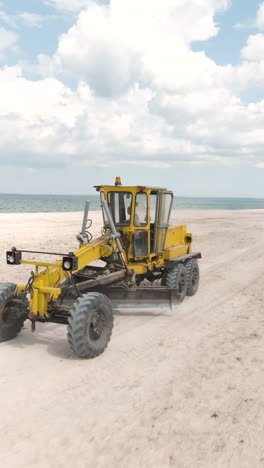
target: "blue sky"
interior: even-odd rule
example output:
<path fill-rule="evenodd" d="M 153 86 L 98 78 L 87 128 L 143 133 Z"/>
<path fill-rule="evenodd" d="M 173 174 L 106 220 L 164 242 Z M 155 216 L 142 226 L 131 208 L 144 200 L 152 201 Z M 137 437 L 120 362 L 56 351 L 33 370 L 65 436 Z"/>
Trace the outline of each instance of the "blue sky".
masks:
<path fill-rule="evenodd" d="M 140 184 L 166 186 L 181 196 L 213 196 L 264 197 L 264 86 L 264 1 L 201 0 L 198 7 L 194 0 L 152 0 L 151 9 L 147 0 L 116 0 L 110 1 L 76 0 L 24 0 L 1 0 L 0 5 L 0 163 L 1 176 L 0 193 L 92 193 L 94 184 L 113 182 L 115 175 L 121 175 L 124 184 Z"/>
<path fill-rule="evenodd" d="M 225 65 L 231 63 L 236 66 L 240 61 L 240 52 L 245 44 L 250 33 L 254 33 L 256 29 L 254 26 L 256 14 L 256 12 L 261 2 L 258 0 L 243 0 L 237 1 L 232 1 L 230 8 L 226 11 L 215 15 L 215 20 L 220 29 L 218 34 L 209 40 L 201 43 L 195 43 L 194 50 L 204 50 L 208 56 L 215 60 L 218 64 Z M 243 25 L 243 27 L 236 27 L 236 25 Z"/>
<path fill-rule="evenodd" d="M 26 26 L 22 21 L 13 29 L 19 33 L 19 44 L 20 50 L 19 54 L 11 54 L 5 58 L 4 63 L 12 64 L 12 65 L 16 64 L 18 60 L 25 59 L 33 62 L 39 53 L 52 54 L 56 49 L 59 35 L 67 31 L 74 21 L 74 16 L 68 12 L 59 13 L 52 8 L 41 1 L 37 2 L 34 0 L 26 0 L 22 2 L 18 0 L 9 0 L 7 1 L 2 1 L 2 10 L 12 17 L 20 14 L 26 11 L 38 15 L 49 18 L 39 27 Z M 4 23 L 2 20 L 2 24 L 4 27 Z"/>

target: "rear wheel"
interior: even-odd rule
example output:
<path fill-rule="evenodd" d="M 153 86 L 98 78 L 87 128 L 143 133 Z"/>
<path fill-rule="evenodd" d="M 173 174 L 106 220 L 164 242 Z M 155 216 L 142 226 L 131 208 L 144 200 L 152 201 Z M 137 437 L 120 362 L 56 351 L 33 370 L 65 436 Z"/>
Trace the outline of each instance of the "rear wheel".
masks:
<path fill-rule="evenodd" d="M 198 262 L 194 259 L 187 261 L 186 265 L 187 279 L 188 286 L 187 287 L 187 296 L 193 296 L 197 292 L 199 284 L 199 267 Z"/>
<path fill-rule="evenodd" d="M 8 341 L 16 337 L 16 336 L 21 330 L 26 319 L 26 314 L 27 304 L 21 300 L 19 296 L 15 294 L 16 285 L 11 283 L 1 283 L 0 286 L 0 342 Z"/>
<path fill-rule="evenodd" d="M 83 295 L 75 302 L 71 311 L 68 323 L 68 340 L 72 350 L 76 352 L 78 356 L 85 358 L 92 358 L 97 356 L 103 352 L 107 346 L 112 333 L 113 323 L 113 314 L 111 304 L 108 298 L 104 295 L 99 293 L 92 292 Z"/>
<path fill-rule="evenodd" d="M 182 302 L 184 299 L 186 295 L 187 289 L 187 275 L 185 267 L 182 263 L 179 263 L 172 268 L 165 271 L 165 275 L 162 280 L 161 284 L 166 286 L 167 288 L 172 289 L 176 289 L 178 290 L 177 299 L 178 302 Z"/>

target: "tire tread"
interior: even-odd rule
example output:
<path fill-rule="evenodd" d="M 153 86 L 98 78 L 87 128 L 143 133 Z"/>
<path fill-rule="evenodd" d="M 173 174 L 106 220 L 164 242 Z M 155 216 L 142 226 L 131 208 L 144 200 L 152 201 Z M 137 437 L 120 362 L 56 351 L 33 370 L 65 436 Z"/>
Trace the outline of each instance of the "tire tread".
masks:
<path fill-rule="evenodd" d="M 0 319 L 0 342 L 8 341 L 16 337 L 21 330 L 27 317 L 19 317 L 14 324 L 8 328 L 3 326 L 2 325 L 1 316 Z M 12 283 L 0 283 L 0 317 L 2 313 L 2 308 L 8 298 L 14 296 L 16 288 L 16 284 Z"/>
<path fill-rule="evenodd" d="M 195 295 L 198 289 L 199 283 L 199 267 L 198 263 L 195 259 L 191 259 L 186 262 L 187 282 L 187 290 L 186 294 L 187 296 L 191 296 Z M 192 282 L 192 272 L 194 267 L 196 267 L 198 270 L 198 282 L 197 287 L 194 288 Z"/>
<path fill-rule="evenodd" d="M 68 320 L 68 341 L 71 349 L 81 357 L 86 358 L 93 358 L 101 354 L 106 349 L 111 337 L 113 326 L 113 316 L 111 304 L 108 298 L 103 294 L 95 292 L 90 292 L 79 297 L 75 302 L 70 312 L 70 316 Z M 84 335 L 84 331 L 86 327 L 88 314 L 102 304 L 106 305 L 108 309 L 110 323 L 106 335 L 103 345 L 97 349 L 89 344 L 89 340 L 86 339 Z"/>

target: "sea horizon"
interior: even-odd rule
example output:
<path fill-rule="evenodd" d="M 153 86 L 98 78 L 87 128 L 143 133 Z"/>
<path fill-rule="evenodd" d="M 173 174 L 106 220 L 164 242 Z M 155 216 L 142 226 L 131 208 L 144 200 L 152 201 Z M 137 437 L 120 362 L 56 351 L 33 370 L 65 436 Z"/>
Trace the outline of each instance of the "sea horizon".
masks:
<path fill-rule="evenodd" d="M 70 194 L 58 193 L 31 193 L 9 192 L 0 192 L 0 196 L 22 196 L 29 197 L 27 196 L 34 197 L 48 197 L 52 196 L 59 197 L 97 197 L 98 195 L 94 193 L 89 194 L 74 194 L 68 193 Z M 172 191 L 174 195 L 174 198 L 189 199 L 227 199 L 258 200 L 264 200 L 264 197 L 246 196 L 190 196 L 176 195 L 173 191 L 168 189 L 168 191 Z"/>
<path fill-rule="evenodd" d="M 88 195 L 42 194 L 28 194 L 6 193 L 0 193 L 0 213 L 20 213 L 53 212 L 69 212 L 82 211 L 86 200 L 90 201 L 90 211 L 96 211 L 101 210 L 99 194 Z M 174 194 L 173 209 L 184 210 L 193 209 L 220 210 L 264 209 L 264 198 L 246 197 L 183 197 Z"/>

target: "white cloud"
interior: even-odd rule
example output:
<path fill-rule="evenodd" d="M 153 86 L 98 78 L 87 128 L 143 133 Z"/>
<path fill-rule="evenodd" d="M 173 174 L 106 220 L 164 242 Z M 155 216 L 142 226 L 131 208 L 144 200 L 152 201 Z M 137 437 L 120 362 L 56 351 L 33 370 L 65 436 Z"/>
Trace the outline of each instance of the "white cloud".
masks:
<path fill-rule="evenodd" d="M 1 21 L 11 28 L 16 29 L 21 25 L 25 26 L 34 27 L 41 27 L 44 22 L 52 19 L 56 19 L 57 17 L 55 14 L 51 15 L 42 15 L 26 11 L 21 12 L 19 13 L 15 13 L 12 15 L 7 14 L 4 10 L 0 10 L 0 21 Z M 1 8 L 1 3 L 0 6 Z"/>
<path fill-rule="evenodd" d="M 264 72 L 264 61 L 255 61 L 244 61 L 240 64 L 236 66 L 230 65 L 224 66 L 220 66 L 216 67 L 215 72 L 212 76 L 212 82 L 215 87 L 225 87 L 233 91 L 237 95 L 244 90 L 255 88 L 263 88 Z"/>
<path fill-rule="evenodd" d="M 252 19 L 253 18 L 248 18 L 248 20 L 242 23 L 240 23 L 234 24 L 233 28 L 238 29 L 251 29 L 251 30 L 256 28 L 261 30 L 264 29 L 264 2 L 262 2 L 259 6 L 257 11 L 256 18 Z"/>
<path fill-rule="evenodd" d="M 259 29 L 263 29 L 264 27 L 264 2 L 260 4 L 257 12 L 256 21 L 256 25 Z"/>
<path fill-rule="evenodd" d="M 190 48 L 191 41 L 206 40 L 217 34 L 218 29 L 214 21 L 214 15 L 218 10 L 228 8 L 229 2 L 225 0 L 202 0 L 198 3 L 194 0 L 183 0 L 176 2 L 172 0 L 153 0 L 150 5 L 149 1 L 135 0 L 112 0 L 110 5 L 100 5 L 92 1 L 88 2 L 88 8 L 81 12 L 75 25 L 65 34 L 60 37 L 57 51 L 53 58 L 55 68 L 57 72 L 72 78 L 80 78 L 86 81 L 95 91 L 99 95 L 117 95 L 125 91 L 134 81 L 153 81 L 154 86 L 165 87 L 170 89 L 191 87 L 195 84 L 203 86 L 207 86 L 215 69 L 215 64 L 202 53 L 193 53 Z"/>
<path fill-rule="evenodd" d="M 241 56 L 244 60 L 253 61 L 260 63 L 264 61 L 264 34 L 260 33 L 256 34 L 252 34 L 248 37 L 246 45 L 242 48 L 241 52 Z M 254 26 L 263 31 L 264 27 L 264 2 L 259 5 L 256 17 Z M 246 64 L 246 67 L 251 68 L 250 74 L 253 76 L 252 69 L 251 65 Z M 263 74 L 260 78 L 263 79 Z"/>
<path fill-rule="evenodd" d="M 260 61 L 264 60 L 264 34 L 259 33 L 259 34 L 249 36 L 246 46 L 242 49 L 241 54 L 244 59 L 251 60 Z"/>
<path fill-rule="evenodd" d="M 89 3 L 89 0 L 44 0 L 44 3 L 57 9 L 58 10 L 74 12 L 77 12 L 81 10 L 86 8 Z"/>
<path fill-rule="evenodd" d="M 5 52 L 9 49 L 14 49 L 18 39 L 18 35 L 12 31 L 6 29 L 2 27 L 0 27 L 0 56 L 3 56 Z"/>
<path fill-rule="evenodd" d="M 212 163 L 233 164 L 243 160 L 252 164 L 259 164 L 263 161 L 262 148 L 264 141 L 264 135 L 262 130 L 264 123 L 264 102 L 246 107 L 227 90 L 202 90 L 184 94 L 169 94 L 165 91 L 159 93 L 150 89 L 141 89 L 135 86 L 118 98 L 97 98 L 85 82 L 80 83 L 77 90 L 73 92 L 59 81 L 54 79 L 46 79 L 32 82 L 23 78 L 18 66 L 4 69 L 0 75 L 0 99 L 2 104 L 0 109 L 1 155 L 8 147 L 9 161 L 24 164 L 33 167 L 72 164 L 95 164 L 105 166 L 123 164 L 136 164 L 155 167 L 172 167 L 179 164 L 199 164 Z"/>
<path fill-rule="evenodd" d="M 46 15 L 40 15 L 35 13 L 27 12 L 22 12 L 16 16 L 17 19 L 24 24 L 31 27 L 41 27 L 42 23 L 48 19 L 50 19 L 50 16 Z"/>
<path fill-rule="evenodd" d="M 108 7 L 100 7 L 92 3 L 90 9 L 85 12 L 81 12 L 75 26 L 70 29 L 68 33 L 63 35 L 59 41 L 58 50 L 54 58 L 54 62 L 58 70 L 67 75 L 73 77 L 77 77 L 88 82 L 99 95 L 108 95 L 121 93 L 140 77 L 141 71 L 140 55 L 136 48 L 133 48 L 127 39 L 120 40 L 118 26 L 111 21 Z"/>
<path fill-rule="evenodd" d="M 33 124 L 35 119 L 44 121 L 49 119 L 54 120 L 58 118 L 61 122 L 71 126 L 74 121 L 74 115 L 72 105 L 70 110 L 65 109 L 66 104 L 70 104 L 71 98 L 74 94 L 70 89 L 57 80 L 51 79 L 47 79 L 36 81 L 31 81 L 22 77 L 22 73 L 20 67 L 16 66 L 14 67 L 7 67 L 0 72 L 1 96 L 1 100 L 0 115 L 23 115 L 25 121 L 30 120 Z"/>
<path fill-rule="evenodd" d="M 16 24 L 12 16 L 9 15 L 2 10 L 0 10 L 0 20 L 8 26 L 14 28 L 16 28 Z M 0 3 L 0 7 L 2 6 Z"/>
<path fill-rule="evenodd" d="M 148 158 L 156 164 L 160 164 L 160 156 L 164 155 L 163 165 L 174 165 L 174 159 L 183 161 L 194 153 L 202 155 L 204 148 L 198 144 L 193 144 L 186 139 L 171 134 L 167 125 L 163 118 L 149 112 L 149 104 L 153 96 L 151 90 L 141 90 L 137 87 L 133 88 L 125 95 L 116 100 L 111 100 L 104 98 L 97 99 L 85 83 L 80 84 L 75 94 L 57 80 L 49 79 L 32 82 L 21 77 L 19 67 L 11 67 L 4 70 L 0 75 L 0 99 L 2 104 L 0 110 L 1 154 L 4 155 L 4 147 L 15 154 L 20 154 L 21 159 L 34 168 L 33 161 L 29 158 L 33 151 L 36 155 L 35 166 L 43 163 L 51 165 L 69 161 L 73 158 L 83 164 L 90 160 L 102 161 L 107 165 L 118 159 L 128 162 L 132 157 L 139 161 Z M 45 160 L 36 156 L 46 154 Z M 14 126 L 16 130 L 16 137 L 14 142 Z"/>
<path fill-rule="evenodd" d="M 191 43 L 195 40 L 205 40 L 217 34 L 217 26 L 214 20 L 215 11 L 229 7 L 227 1 L 213 0 L 154 0 L 150 3 L 146 0 L 112 0 L 110 7 L 90 1 L 86 10 L 80 12 L 74 26 L 59 38 L 57 52 L 51 57 L 39 53 L 37 69 L 44 78 L 37 81 L 25 79 L 19 67 L 6 68 L 0 74 L 0 154 L 9 154 L 9 160 L 34 168 L 42 165 L 91 164 L 106 166 L 137 164 L 154 167 L 173 167 L 179 164 L 206 164 L 211 163 L 236 164 L 242 161 L 258 167 L 263 163 L 264 127 L 264 101 L 246 106 L 239 97 L 239 91 L 253 85 L 261 87 L 264 77 L 264 62 L 258 53 L 255 57 L 250 50 L 252 43 L 251 35 L 242 53 L 244 60 L 237 66 L 220 67 L 203 53 L 191 51 Z M 78 84 L 74 91 L 61 82 L 67 76 Z"/>
<path fill-rule="evenodd" d="M 7 67 L 0 74 L 0 99 L 1 103 L 0 112 L 1 154 L 5 159 L 5 151 L 18 155 L 17 160 L 21 158 L 28 162 L 28 156 L 35 152 L 36 158 L 29 167 L 40 164 L 46 164 L 45 159 L 52 165 L 57 164 L 56 155 L 53 162 L 53 150 L 59 155 L 66 155 L 71 153 L 71 147 L 70 134 L 67 139 L 63 133 L 70 132 L 82 107 L 74 93 L 60 82 L 53 79 L 47 79 L 33 82 L 22 78 L 20 67 Z M 37 154 L 47 155 L 42 162 L 38 159 Z M 14 127 L 16 130 L 14 135 Z"/>

